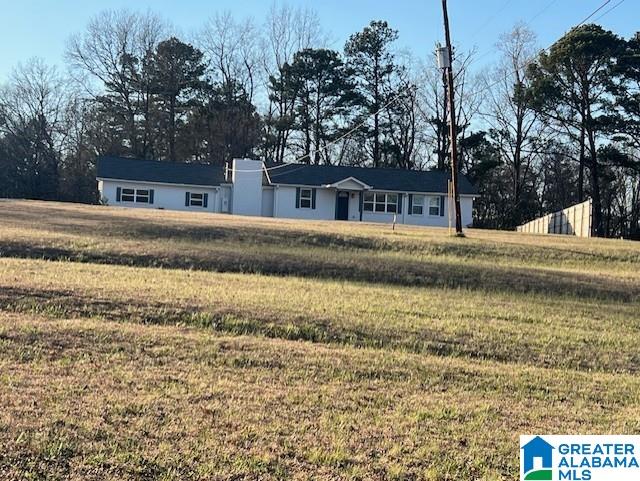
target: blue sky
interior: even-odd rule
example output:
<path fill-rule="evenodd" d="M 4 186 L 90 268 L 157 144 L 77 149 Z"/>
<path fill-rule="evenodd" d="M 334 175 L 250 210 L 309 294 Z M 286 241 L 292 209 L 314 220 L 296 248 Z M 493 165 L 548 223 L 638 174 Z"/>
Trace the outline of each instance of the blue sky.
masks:
<path fill-rule="evenodd" d="M 103 0 L 5 0 L 2 11 L 0 70 L 0 82 L 6 79 L 7 75 L 18 62 L 35 56 L 43 58 L 48 62 L 62 65 L 66 41 L 70 34 L 81 31 L 92 16 L 103 9 L 128 8 L 132 10 L 152 10 L 162 15 L 181 31 L 187 33 L 197 29 L 205 19 L 216 11 L 229 11 L 239 18 L 252 15 L 259 23 L 273 3 L 269 0 Z M 449 6 L 454 42 L 465 49 L 475 45 L 481 55 L 491 51 L 499 34 L 510 29 L 516 22 L 533 20 L 530 27 L 538 34 L 540 46 L 547 46 L 601 4 L 605 0 L 449 0 Z M 340 50 L 349 34 L 359 30 L 373 19 L 384 19 L 400 32 L 398 47 L 410 49 L 417 56 L 424 56 L 431 52 L 436 41 L 442 40 L 441 0 L 287 0 L 289 5 L 310 6 L 318 12 L 323 26 L 334 41 L 333 47 Z M 639 29 L 640 1 L 627 0 L 598 22 L 626 38 Z M 489 63 L 492 59 L 489 53 L 481 61 Z M 620 1 L 612 0 L 603 12 Z M 545 7 L 549 8 L 534 19 Z"/>

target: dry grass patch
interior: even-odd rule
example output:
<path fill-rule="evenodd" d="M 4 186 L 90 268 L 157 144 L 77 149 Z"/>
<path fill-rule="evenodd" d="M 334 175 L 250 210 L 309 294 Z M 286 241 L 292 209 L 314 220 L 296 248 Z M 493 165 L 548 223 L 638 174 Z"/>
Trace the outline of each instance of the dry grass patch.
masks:
<path fill-rule="evenodd" d="M 0 439 L 5 448 L 0 457 L 4 477 L 19 479 L 27 475 L 52 479 L 193 479 L 282 478 L 305 479 L 311 474 L 321 479 L 419 478 L 424 479 L 513 479 L 517 471 L 516 445 L 518 432 L 635 432 L 640 426 L 637 416 L 639 381 L 635 376 L 580 373 L 371 350 L 320 346 L 315 344 L 244 337 L 228 338 L 197 330 L 81 320 L 55 320 L 23 315 L 5 315 L 0 323 L 1 398 L 5 408 L 0 415 Z"/>
<path fill-rule="evenodd" d="M 622 372 L 637 372 L 638 361 L 635 337 L 640 329 L 639 303 L 575 299 L 567 296 L 556 298 L 518 294 L 483 293 L 456 289 L 392 287 L 315 279 L 144 268 L 13 259 L 0 260 L 0 308 L 16 312 L 41 313 L 55 317 L 99 317 L 110 320 L 135 321 L 148 324 L 184 324 L 210 328 L 220 332 L 241 335 L 260 335 L 277 338 L 380 348 L 555 367 Z"/>
<path fill-rule="evenodd" d="M 448 238 L 446 230 L 400 227 L 394 234 L 388 226 L 331 222 L 308 222 L 2 200 L 0 204 L 0 407 L 0 479 L 346 479 L 505 480 L 517 477 L 519 433 L 636 433 L 640 428 L 640 385 L 637 340 L 640 329 L 640 243 L 537 236 L 469 230 L 467 239 Z"/>

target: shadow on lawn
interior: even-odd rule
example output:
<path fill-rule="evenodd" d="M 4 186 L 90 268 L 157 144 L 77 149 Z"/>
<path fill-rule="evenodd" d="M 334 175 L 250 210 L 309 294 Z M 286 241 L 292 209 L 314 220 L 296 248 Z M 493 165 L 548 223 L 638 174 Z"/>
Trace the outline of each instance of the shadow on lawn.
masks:
<path fill-rule="evenodd" d="M 450 333 L 423 324 L 418 328 L 398 329 L 394 327 L 371 329 L 355 324 L 324 318 L 299 316 L 285 321 L 275 313 L 205 306 L 176 307 L 171 301 L 153 301 L 127 298 L 115 299 L 103 299 L 93 293 L 51 289 L 0 287 L 0 311 L 36 314 L 51 318 L 99 318 L 112 321 L 160 325 L 179 325 L 210 329 L 225 335 L 244 336 L 264 336 L 270 338 L 380 349 L 389 349 L 447 357 L 458 357 L 554 368 L 609 372 L 639 372 L 636 351 L 618 350 L 614 356 L 612 350 L 579 341 L 566 340 L 552 343 L 532 339 L 513 338 L 503 335 L 485 336 L 482 330 Z M 0 341 L 30 345 L 33 333 L 25 332 L 19 335 L 0 333 Z M 30 355 L 55 360 L 58 350 L 34 351 Z M 26 361 L 25 352 L 20 352 L 20 361 Z M 64 347 L 59 340 L 57 348 Z"/>
<path fill-rule="evenodd" d="M 98 251 L 77 250 L 54 246 L 40 246 L 14 241 L 0 243 L 0 257 L 9 257 L 94 263 L 143 267 L 167 268 L 302 277 L 406 286 L 456 288 L 490 292 L 543 294 L 555 297 L 566 296 L 585 299 L 594 298 L 627 302 L 636 302 L 640 297 L 640 286 L 627 281 L 598 275 L 534 268 L 477 265 L 471 262 L 457 263 L 447 263 L 415 259 L 368 257 L 362 251 L 356 255 L 349 253 L 329 259 L 297 252 L 264 252 L 215 250 L 216 246 L 201 250 L 171 253 L 164 252 L 148 253 L 115 252 L 102 249 Z"/>
<path fill-rule="evenodd" d="M 587 243 L 580 249 L 547 245 L 539 246 L 514 242 L 478 242 L 473 239 L 457 241 L 444 237 L 427 241 L 415 236 L 393 235 L 354 235 L 347 229 L 343 232 L 320 232 L 313 229 L 297 228 L 293 223 L 273 224 L 266 222 L 256 224 L 222 216 L 212 217 L 211 223 L 181 222 L 179 218 L 156 218 L 152 216 L 141 217 L 139 212 L 119 211 L 115 216 L 112 211 L 95 210 L 77 211 L 47 206 L 28 205 L 13 209 L 1 209 L 0 225 L 4 223 L 13 226 L 36 225 L 37 229 L 53 233 L 71 234 L 116 243 L 120 240 L 147 240 L 154 244 L 161 245 L 163 241 L 175 241 L 195 244 L 199 247 L 207 248 L 219 246 L 258 246 L 286 248 L 318 248 L 336 250 L 352 250 L 376 252 L 387 252 L 391 251 L 434 256 L 450 256 L 462 259 L 518 260 L 529 264 L 534 263 L 549 265 L 555 262 L 588 263 L 599 262 L 603 263 L 614 262 L 632 263 L 640 262 L 640 253 L 611 251 L 593 253 Z M 392 234 L 389 225 L 379 224 L 373 232 Z M 204 215 L 200 221 L 210 219 Z M 144 214 L 156 214 L 153 210 Z"/>

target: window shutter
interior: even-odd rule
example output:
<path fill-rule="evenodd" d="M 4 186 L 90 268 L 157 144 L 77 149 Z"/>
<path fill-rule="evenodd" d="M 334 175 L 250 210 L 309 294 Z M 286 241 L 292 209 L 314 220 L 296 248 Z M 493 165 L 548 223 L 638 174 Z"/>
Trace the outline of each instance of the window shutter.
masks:
<path fill-rule="evenodd" d="M 398 194 L 398 201 L 397 212 L 398 214 L 402 214 L 403 195 L 404 194 Z"/>
<path fill-rule="evenodd" d="M 149 194 L 149 203 L 152 204 L 154 203 L 154 189 L 150 189 Z"/>
<path fill-rule="evenodd" d="M 445 200 L 445 196 L 440 196 L 440 216 L 444 217 Z"/>
<path fill-rule="evenodd" d="M 203 198 L 203 207 L 206 208 L 208 207 L 208 193 L 204 193 Z"/>
<path fill-rule="evenodd" d="M 312 191 L 312 209 L 316 209 L 316 188 L 313 188 Z"/>
<path fill-rule="evenodd" d="M 190 192 L 186 192 L 185 197 L 185 206 L 189 207 L 190 196 Z"/>
<path fill-rule="evenodd" d="M 119 202 L 121 201 L 121 187 L 117 187 L 116 192 L 116 201 Z"/>
<path fill-rule="evenodd" d="M 412 215 L 413 207 L 413 194 L 408 194 L 408 210 L 407 214 L 409 215 Z"/>
<path fill-rule="evenodd" d="M 359 193 L 359 207 L 360 221 L 362 221 L 363 211 L 364 198 L 364 194 L 361 190 Z"/>
<path fill-rule="evenodd" d="M 297 187 L 296 190 L 296 203 L 295 205 L 298 210 L 300 207 L 300 187 Z"/>

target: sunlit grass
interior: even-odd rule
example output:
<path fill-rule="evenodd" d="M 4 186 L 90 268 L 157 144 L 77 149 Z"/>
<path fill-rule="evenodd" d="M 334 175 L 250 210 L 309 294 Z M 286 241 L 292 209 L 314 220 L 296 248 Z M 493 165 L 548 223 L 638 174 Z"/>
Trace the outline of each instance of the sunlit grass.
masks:
<path fill-rule="evenodd" d="M 470 230 L 466 239 L 449 238 L 446 229 L 399 228 L 395 233 L 383 225 L 286 221 L 28 202 L 0 202 L 0 446 L 0 477 L 66 479 L 454 479 L 507 480 L 517 477 L 519 433 L 636 433 L 640 427 L 640 389 L 637 341 L 640 328 L 640 246 L 631 242 L 536 236 Z"/>

